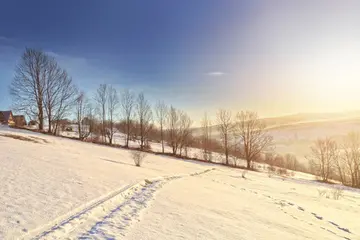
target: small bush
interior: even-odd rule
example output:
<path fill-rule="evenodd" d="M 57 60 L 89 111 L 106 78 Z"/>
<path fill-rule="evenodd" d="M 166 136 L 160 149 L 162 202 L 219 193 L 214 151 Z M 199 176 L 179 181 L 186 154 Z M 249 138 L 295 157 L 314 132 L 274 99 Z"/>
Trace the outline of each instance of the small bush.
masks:
<path fill-rule="evenodd" d="M 287 174 L 287 169 L 283 168 L 278 168 L 276 172 L 277 174 L 277 175 L 281 176 L 286 177 L 288 173 Z"/>
<path fill-rule="evenodd" d="M 335 187 L 332 191 L 332 195 L 334 200 L 338 200 L 343 197 L 343 189 L 342 189 L 339 187 Z"/>
<path fill-rule="evenodd" d="M 267 169 L 268 171 L 268 177 L 273 177 L 271 176 L 275 173 L 276 169 L 274 166 L 269 165 Z"/>
<path fill-rule="evenodd" d="M 337 200 L 338 200 L 343 197 L 343 189 L 340 188 L 342 187 L 335 187 L 337 188 L 334 188 L 330 191 L 329 191 L 326 189 L 317 189 L 319 197 L 323 197 L 324 196 L 328 199 L 330 199 L 332 196 L 332 199 Z"/>
<path fill-rule="evenodd" d="M 323 197 L 327 192 L 327 190 L 325 189 L 317 189 L 319 197 Z"/>
<path fill-rule="evenodd" d="M 244 170 L 242 173 L 242 178 L 246 179 L 247 170 Z"/>
<path fill-rule="evenodd" d="M 133 151 L 131 154 L 133 159 L 136 166 L 140 167 L 142 164 L 147 154 L 145 152 L 137 151 Z"/>

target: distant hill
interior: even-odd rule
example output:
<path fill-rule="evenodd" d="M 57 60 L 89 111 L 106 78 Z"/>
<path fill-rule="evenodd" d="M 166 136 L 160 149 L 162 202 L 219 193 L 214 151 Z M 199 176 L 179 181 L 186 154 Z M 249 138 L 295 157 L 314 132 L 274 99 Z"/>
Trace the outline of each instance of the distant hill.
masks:
<path fill-rule="evenodd" d="M 262 118 L 268 128 L 273 129 L 275 128 L 288 127 L 294 124 L 317 123 L 317 125 L 323 122 L 346 120 L 355 121 L 360 120 L 360 111 L 354 111 L 350 112 L 345 112 L 323 113 L 301 113 L 290 115 L 280 116 L 276 117 Z M 193 128 L 195 135 L 201 134 L 201 127 L 196 127 L 198 128 Z M 211 126 L 212 131 L 217 132 L 218 125 Z"/>

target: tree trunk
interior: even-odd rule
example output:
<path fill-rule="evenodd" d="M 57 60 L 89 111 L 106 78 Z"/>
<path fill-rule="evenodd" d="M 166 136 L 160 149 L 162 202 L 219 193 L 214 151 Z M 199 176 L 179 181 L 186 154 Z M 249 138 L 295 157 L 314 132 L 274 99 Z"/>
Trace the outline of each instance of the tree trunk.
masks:
<path fill-rule="evenodd" d="M 42 99 L 41 102 L 40 102 L 38 107 L 39 113 L 39 117 L 38 115 L 39 121 L 39 129 L 41 132 L 44 128 L 44 119 L 43 108 Z"/>
<path fill-rule="evenodd" d="M 251 160 L 247 160 L 247 169 L 250 169 L 251 167 Z"/>
<path fill-rule="evenodd" d="M 229 165 L 229 157 L 228 146 L 228 142 L 227 135 L 225 135 L 225 140 L 224 138 L 225 142 L 224 146 L 225 144 L 224 148 L 225 146 L 225 153 L 226 161 L 226 165 Z"/>
<path fill-rule="evenodd" d="M 48 133 L 51 133 L 52 128 L 51 127 L 51 115 L 49 115 L 48 120 L 48 126 L 49 124 L 48 129 Z"/>
<path fill-rule="evenodd" d="M 80 121 L 79 120 L 78 127 L 79 139 L 82 140 L 83 140 L 82 134 Z"/>
<path fill-rule="evenodd" d="M 161 137 L 162 149 L 162 153 L 164 153 L 164 139 L 163 132 L 163 128 L 161 125 Z"/>

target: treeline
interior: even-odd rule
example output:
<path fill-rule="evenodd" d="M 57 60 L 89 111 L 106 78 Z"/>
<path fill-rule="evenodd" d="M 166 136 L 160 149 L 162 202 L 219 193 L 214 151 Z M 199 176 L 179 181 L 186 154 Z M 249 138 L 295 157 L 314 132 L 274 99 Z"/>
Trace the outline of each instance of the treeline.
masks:
<path fill-rule="evenodd" d="M 88 96 L 77 87 L 65 69 L 61 68 L 54 57 L 42 51 L 26 48 L 16 67 L 14 77 L 10 87 L 10 92 L 12 96 L 15 110 L 24 113 L 32 119 L 36 119 L 40 131 L 44 131 L 45 120 L 48 126 L 47 133 L 58 134 L 65 118 L 75 114 L 78 135 L 79 139 L 84 140 L 96 141 L 113 145 L 116 130 L 125 134 L 124 146 L 128 147 L 131 140 L 138 141 L 141 149 L 149 149 L 149 140 L 155 140 L 161 142 L 163 154 L 165 150 L 165 145 L 170 146 L 173 155 L 187 156 L 189 147 L 200 147 L 204 152 L 203 160 L 212 161 L 212 153 L 217 152 L 225 155 L 224 165 L 236 165 L 240 158 L 246 159 L 248 168 L 253 168 L 253 162 L 257 160 L 260 155 L 271 148 L 272 138 L 267 132 L 264 124 L 254 112 L 242 111 L 236 114 L 233 119 L 230 111 L 222 110 L 218 111 L 216 123 L 219 136 L 212 136 L 212 123 L 206 114 L 202 122 L 201 135 L 195 135 L 192 128 L 193 122 L 187 113 L 172 106 L 167 105 L 160 101 L 153 108 L 143 93 L 136 94 L 128 90 L 118 91 L 111 85 L 101 84 L 93 96 Z"/>
<path fill-rule="evenodd" d="M 10 86 L 10 92 L 13 98 L 13 105 L 16 111 L 22 112 L 38 123 L 39 131 L 44 131 L 47 122 L 47 132 L 55 135 L 65 128 L 64 119 L 74 115 L 79 139 L 88 141 L 99 142 L 110 145 L 114 144 L 114 136 L 117 131 L 125 134 L 123 146 L 129 147 L 130 141 L 137 141 L 142 150 L 150 150 L 149 141 L 156 141 L 160 143 L 165 154 L 165 147 L 169 146 L 173 155 L 188 156 L 189 147 L 201 149 L 202 153 L 201 159 L 211 162 L 220 162 L 213 156 L 218 153 L 223 157 L 223 164 L 228 165 L 238 166 L 242 158 L 246 160 L 247 168 L 254 168 L 254 162 L 262 162 L 274 167 L 312 173 L 320 177 L 322 181 L 327 182 L 331 179 L 336 179 L 347 185 L 354 187 L 360 187 L 360 135 L 352 132 L 340 142 L 327 138 L 317 140 L 311 148 L 311 153 L 308 157 L 310 169 L 299 163 L 295 156 L 290 154 L 284 155 L 274 154 L 272 146 L 273 138 L 269 135 L 264 123 L 255 112 L 247 111 L 242 111 L 235 113 L 223 109 L 219 109 L 213 122 L 205 112 L 201 122 L 201 128 L 196 132 L 192 127 L 193 122 L 187 113 L 160 101 L 153 107 L 143 93 L 136 94 L 128 90 L 118 91 L 111 85 L 101 84 L 93 96 L 88 96 L 77 87 L 65 69 L 61 68 L 55 58 L 44 52 L 33 49 L 26 49 L 15 69 L 15 74 Z"/>
<path fill-rule="evenodd" d="M 327 182 L 331 179 L 335 179 L 341 181 L 345 185 L 360 188 L 360 137 L 359 133 L 351 132 L 341 141 L 336 141 L 330 138 L 318 139 L 311 148 L 311 153 L 308 157 L 311 172 L 319 177 L 322 181 Z"/>

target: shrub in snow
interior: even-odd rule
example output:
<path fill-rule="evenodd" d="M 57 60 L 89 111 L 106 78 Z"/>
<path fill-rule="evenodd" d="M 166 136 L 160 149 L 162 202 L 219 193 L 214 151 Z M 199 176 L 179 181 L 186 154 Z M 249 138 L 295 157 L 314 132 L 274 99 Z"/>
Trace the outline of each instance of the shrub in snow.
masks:
<path fill-rule="evenodd" d="M 342 196 L 343 198 L 343 189 L 342 189 L 339 187 L 335 187 L 332 191 L 332 195 L 334 200 L 339 200 Z"/>
<path fill-rule="evenodd" d="M 284 177 L 286 177 L 288 173 L 287 174 L 287 169 L 283 168 L 278 168 L 276 172 L 277 174 L 278 175 Z"/>
<path fill-rule="evenodd" d="M 325 189 L 317 189 L 319 197 L 323 197 L 327 192 L 327 190 Z"/>
<path fill-rule="evenodd" d="M 244 170 L 242 173 L 242 178 L 246 179 L 247 170 Z"/>
<path fill-rule="evenodd" d="M 135 165 L 139 167 L 141 166 L 143 161 L 147 154 L 145 152 L 137 151 L 133 151 L 131 154 L 134 161 Z"/>
<path fill-rule="evenodd" d="M 340 187 L 336 187 L 331 190 L 321 189 L 317 189 L 319 197 L 323 197 L 324 196 L 328 199 L 333 198 L 331 199 L 338 200 L 344 196 L 343 193 L 343 189 Z"/>
<path fill-rule="evenodd" d="M 273 177 L 271 176 L 275 173 L 276 169 L 274 166 L 269 165 L 267 169 L 268 171 L 268 177 Z"/>

